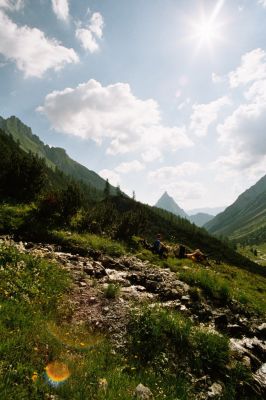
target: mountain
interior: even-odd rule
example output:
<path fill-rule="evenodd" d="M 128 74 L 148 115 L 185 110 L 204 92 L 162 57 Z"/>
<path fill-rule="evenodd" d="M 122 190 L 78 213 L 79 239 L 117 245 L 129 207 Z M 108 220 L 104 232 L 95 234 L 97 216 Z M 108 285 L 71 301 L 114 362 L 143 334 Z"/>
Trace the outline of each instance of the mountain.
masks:
<path fill-rule="evenodd" d="M 229 238 L 242 242 L 253 243 L 257 243 L 266 241 L 266 174 L 254 185 L 239 196 L 236 201 L 223 212 L 218 215 L 204 226 L 211 234 L 229 236 Z"/>
<path fill-rule="evenodd" d="M 204 226 L 207 223 L 214 218 L 214 216 L 206 213 L 198 213 L 194 215 L 190 215 L 189 218 L 190 221 L 200 227 Z"/>
<path fill-rule="evenodd" d="M 174 199 L 170 196 L 169 196 L 167 192 L 164 192 L 164 193 L 154 206 L 160 208 L 161 208 L 183 218 L 189 218 L 185 211 L 178 206 Z"/>
<path fill-rule="evenodd" d="M 56 167 L 63 171 L 67 175 L 99 190 L 103 191 L 107 182 L 93 171 L 90 170 L 69 157 L 64 149 L 56 147 L 51 147 L 43 143 L 38 136 L 33 134 L 31 129 L 14 116 L 11 117 L 6 119 L 0 117 L 0 128 L 8 134 L 11 134 L 14 140 L 18 143 L 22 150 L 35 154 L 44 159 L 48 167 L 55 169 Z M 115 193 L 116 189 L 110 185 L 110 190 L 113 195 Z"/>
<path fill-rule="evenodd" d="M 200 213 L 208 214 L 212 216 L 215 216 L 220 213 L 224 211 L 226 207 L 225 206 L 223 207 L 209 207 L 197 208 L 189 210 L 186 210 L 186 213 L 190 216 Z"/>

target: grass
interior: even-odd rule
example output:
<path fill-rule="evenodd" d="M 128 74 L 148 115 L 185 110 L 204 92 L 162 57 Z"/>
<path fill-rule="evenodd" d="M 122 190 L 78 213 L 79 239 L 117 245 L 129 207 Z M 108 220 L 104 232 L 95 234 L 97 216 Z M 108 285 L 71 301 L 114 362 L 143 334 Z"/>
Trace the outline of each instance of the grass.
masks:
<path fill-rule="evenodd" d="M 226 375 L 222 373 L 228 361 L 229 352 L 227 339 L 221 335 L 200 329 L 188 319 L 176 313 L 171 313 L 159 308 L 151 309 L 144 308 L 133 314 L 128 328 L 129 342 L 122 353 L 113 350 L 105 337 L 93 331 L 84 323 L 72 324 L 68 304 L 68 290 L 71 279 L 57 265 L 45 260 L 19 253 L 16 249 L 0 246 L 0 398 L 7 400 L 24 400 L 55 399 L 78 400 L 86 399 L 101 400 L 131 400 L 137 385 L 141 383 L 149 387 L 153 393 L 156 400 L 189 400 L 195 398 L 186 370 L 193 371 L 197 376 L 206 373 L 223 380 Z M 229 383 L 225 382 L 228 398 L 233 400 L 238 398 L 239 374 L 234 366 L 228 373 Z M 61 384 L 55 383 L 55 375 L 65 379 Z"/>
<path fill-rule="evenodd" d="M 129 343 L 129 355 L 135 364 L 136 370 L 141 369 L 144 365 L 147 370 L 153 368 L 157 371 L 159 378 L 168 382 L 169 388 L 173 389 L 173 378 L 178 377 L 180 385 L 179 392 L 181 387 L 186 388 L 186 394 L 189 399 L 193 399 L 195 394 L 186 380 L 186 373 L 193 372 L 195 376 L 201 377 L 207 374 L 211 377 L 212 381 L 218 380 L 224 385 L 224 394 L 223 399 L 232 400 L 245 397 L 239 397 L 239 391 L 241 388 L 240 382 L 250 382 L 250 372 L 241 364 L 237 363 L 227 368 L 230 359 L 229 342 L 227 337 L 203 328 L 193 325 L 189 319 L 174 312 L 169 312 L 159 307 L 153 309 L 146 307 L 140 312 L 133 313 L 128 329 Z M 177 391 L 175 395 L 179 398 L 178 391 Z M 172 376 L 172 380 L 168 378 Z"/>
<path fill-rule="evenodd" d="M 68 276 L 56 265 L 42 259 L 35 258 L 19 253 L 16 249 L 0 246 L 0 253 L 0 398 L 7 400 L 29 399 L 34 400 L 51 398 L 78 400 L 85 398 L 99 400 L 107 399 L 111 400 L 120 399 L 127 400 L 132 399 L 136 386 L 141 382 L 149 387 L 156 395 L 156 399 L 165 399 L 174 400 L 178 394 L 179 399 L 189 399 L 187 385 L 180 379 L 171 381 L 171 385 L 158 378 L 157 371 L 143 368 L 137 371 L 132 363 L 121 354 L 116 354 L 112 349 L 104 337 L 92 331 L 84 324 L 75 325 L 68 322 L 69 314 L 66 306 L 67 298 L 67 292 L 70 282 Z M 53 370 L 59 375 L 67 371 L 68 378 L 64 383 L 58 384 L 52 382 L 48 375 Z"/>
<path fill-rule="evenodd" d="M 111 256 L 120 256 L 126 254 L 126 249 L 124 245 L 118 241 L 114 241 L 108 238 L 93 234 L 80 234 L 72 232 L 60 231 L 53 231 L 51 237 L 53 240 L 62 245 L 64 245 L 76 247 L 77 250 L 82 250 L 87 252 L 90 248 L 94 250 L 103 252 Z"/>
<path fill-rule="evenodd" d="M 238 245 L 237 251 L 241 254 L 263 266 L 266 266 L 266 243 L 261 243 L 263 244 L 253 245 L 248 245 L 244 246 L 242 245 Z"/>
<path fill-rule="evenodd" d="M 244 306 L 248 310 L 262 315 L 266 315 L 266 303 L 265 299 L 266 285 L 266 278 L 249 272 L 237 267 L 223 263 L 219 264 L 212 262 L 209 267 L 199 264 L 187 259 L 179 259 L 173 258 L 161 259 L 147 250 L 141 250 L 136 255 L 144 261 L 148 260 L 159 267 L 168 268 L 172 271 L 177 273 L 179 278 L 190 285 L 195 288 L 193 294 L 198 298 L 200 294 L 196 288 L 200 288 L 205 296 L 223 304 L 235 300 Z"/>
<path fill-rule="evenodd" d="M 31 211 L 32 211 L 33 207 L 32 205 L 16 205 L 4 204 L 0 204 L 0 232 L 12 234 L 18 230 L 22 227 Z"/>

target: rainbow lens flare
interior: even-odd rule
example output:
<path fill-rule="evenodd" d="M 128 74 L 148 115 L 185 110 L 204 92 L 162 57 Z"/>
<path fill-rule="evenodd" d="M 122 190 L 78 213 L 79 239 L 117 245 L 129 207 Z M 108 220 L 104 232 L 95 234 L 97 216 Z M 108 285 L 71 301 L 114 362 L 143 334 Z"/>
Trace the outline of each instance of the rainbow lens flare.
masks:
<path fill-rule="evenodd" d="M 70 376 L 71 375 L 68 366 L 62 362 L 56 361 L 55 361 L 48 364 L 45 369 L 46 371 L 46 375 L 50 384 L 53 386 L 58 386 L 66 381 Z"/>

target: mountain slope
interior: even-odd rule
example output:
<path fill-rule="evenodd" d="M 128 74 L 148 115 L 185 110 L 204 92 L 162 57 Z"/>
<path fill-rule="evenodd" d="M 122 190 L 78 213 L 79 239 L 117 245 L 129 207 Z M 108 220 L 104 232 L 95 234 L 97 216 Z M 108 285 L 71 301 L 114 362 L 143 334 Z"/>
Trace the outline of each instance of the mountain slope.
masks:
<path fill-rule="evenodd" d="M 160 208 L 161 208 L 183 218 L 189 218 L 185 211 L 178 206 L 174 199 L 170 196 L 169 196 L 167 192 L 164 192 L 164 193 L 154 206 Z"/>
<path fill-rule="evenodd" d="M 8 134 L 11 134 L 15 141 L 19 143 L 20 147 L 27 152 L 31 152 L 45 159 L 48 166 L 55 169 L 57 167 L 63 171 L 64 173 L 77 180 L 81 180 L 87 185 L 92 186 L 97 189 L 103 191 L 106 183 L 104 179 L 100 177 L 97 173 L 88 169 L 69 157 L 64 149 L 55 147 L 50 147 L 42 142 L 39 137 L 33 134 L 31 128 L 22 123 L 18 118 L 13 116 L 6 119 L 0 118 L 0 128 Z M 115 193 L 115 188 L 110 185 L 111 193 Z"/>
<path fill-rule="evenodd" d="M 232 239 L 243 241 L 261 241 L 266 240 L 266 174 L 254 185 L 239 196 L 236 201 L 223 212 L 218 215 L 204 226 L 211 234 L 228 236 Z"/>
<path fill-rule="evenodd" d="M 189 218 L 190 221 L 200 227 L 202 227 L 203 226 L 214 218 L 214 216 L 206 213 L 198 213 L 194 215 L 190 215 Z"/>

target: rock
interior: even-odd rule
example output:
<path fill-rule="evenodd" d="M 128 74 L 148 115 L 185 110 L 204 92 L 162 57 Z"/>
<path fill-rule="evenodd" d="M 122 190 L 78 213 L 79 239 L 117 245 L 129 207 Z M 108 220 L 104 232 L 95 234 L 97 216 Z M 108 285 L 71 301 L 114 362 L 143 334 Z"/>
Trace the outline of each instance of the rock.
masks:
<path fill-rule="evenodd" d="M 144 400 L 148 400 L 153 399 L 153 395 L 150 389 L 142 384 L 140 383 L 136 388 L 134 393 L 134 397 L 138 399 Z"/>
<path fill-rule="evenodd" d="M 217 398 L 217 399 L 221 397 L 223 390 L 223 388 L 221 384 L 214 382 L 210 388 L 209 387 L 208 394 L 208 398 Z"/>
<path fill-rule="evenodd" d="M 265 341 L 266 337 L 266 323 L 262 323 L 261 325 L 257 327 L 257 329 L 259 336 L 263 338 Z"/>
<path fill-rule="evenodd" d="M 242 361 L 243 365 L 250 369 L 251 367 L 251 362 L 250 357 L 246 356 L 244 356 L 241 361 Z"/>
<path fill-rule="evenodd" d="M 253 377 L 258 384 L 259 384 L 260 388 L 266 391 L 266 363 L 265 363 L 255 372 L 257 373 L 253 374 Z"/>
<path fill-rule="evenodd" d="M 216 317 L 215 317 L 214 321 L 216 329 L 225 332 L 228 324 L 228 318 L 226 314 L 222 314 Z"/>

